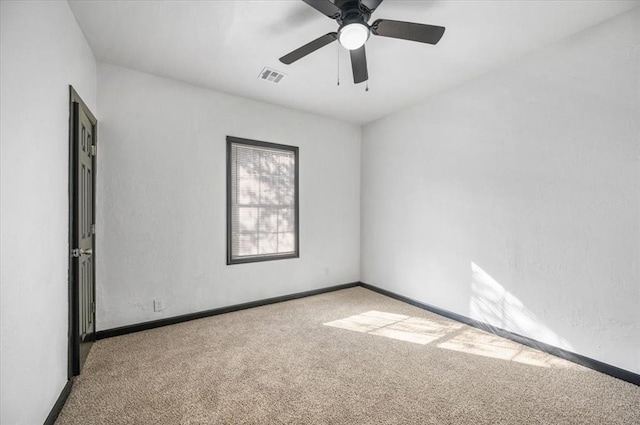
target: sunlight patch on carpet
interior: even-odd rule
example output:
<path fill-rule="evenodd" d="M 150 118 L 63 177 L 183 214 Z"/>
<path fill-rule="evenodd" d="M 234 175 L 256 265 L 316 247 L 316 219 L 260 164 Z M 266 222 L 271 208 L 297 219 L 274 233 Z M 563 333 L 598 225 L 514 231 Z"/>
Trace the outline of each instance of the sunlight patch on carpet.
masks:
<path fill-rule="evenodd" d="M 474 329 L 469 329 L 454 337 L 437 345 L 436 347 L 460 352 L 516 362 L 524 364 L 542 367 L 559 367 L 568 368 L 577 367 L 573 363 L 553 356 L 498 336 Z"/>
<path fill-rule="evenodd" d="M 425 345 L 443 337 L 454 330 L 460 329 L 463 325 L 458 323 L 447 321 L 438 321 L 385 312 L 375 311 L 370 311 L 327 323 L 323 325 L 343 329 L 365 333 L 418 344 Z"/>
<path fill-rule="evenodd" d="M 546 367 L 574 368 L 578 366 L 571 362 L 567 361 L 515 342 L 474 328 L 461 330 L 464 325 L 447 319 L 437 320 L 372 310 L 345 318 L 325 323 L 324 325 L 336 328 L 390 338 L 393 339 L 423 345 L 439 340 L 438 348 L 469 354 L 520 363 L 533 366 Z"/>

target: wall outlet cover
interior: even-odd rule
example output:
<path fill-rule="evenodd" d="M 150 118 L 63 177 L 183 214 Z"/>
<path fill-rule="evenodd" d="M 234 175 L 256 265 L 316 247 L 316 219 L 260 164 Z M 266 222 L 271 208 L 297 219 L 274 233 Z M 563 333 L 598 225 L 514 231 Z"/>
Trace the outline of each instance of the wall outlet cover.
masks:
<path fill-rule="evenodd" d="M 153 303 L 154 303 L 154 311 L 157 312 L 163 311 L 165 307 L 164 304 L 164 300 L 160 299 L 156 299 Z"/>

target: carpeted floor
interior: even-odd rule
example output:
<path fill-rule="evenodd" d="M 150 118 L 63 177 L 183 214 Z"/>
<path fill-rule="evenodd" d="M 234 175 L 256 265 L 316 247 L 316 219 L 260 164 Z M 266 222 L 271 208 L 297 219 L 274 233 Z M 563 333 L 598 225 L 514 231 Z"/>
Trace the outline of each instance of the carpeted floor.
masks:
<path fill-rule="evenodd" d="M 640 424 L 640 387 L 633 385 L 441 317 L 359 287 L 98 341 L 94 346 L 56 425 L 164 424 L 593 424 Z"/>

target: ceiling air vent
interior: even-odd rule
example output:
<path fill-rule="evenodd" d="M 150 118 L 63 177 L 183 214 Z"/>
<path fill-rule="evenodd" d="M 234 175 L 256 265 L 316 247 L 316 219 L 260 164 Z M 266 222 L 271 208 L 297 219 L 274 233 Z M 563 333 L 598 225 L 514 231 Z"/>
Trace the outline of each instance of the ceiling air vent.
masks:
<path fill-rule="evenodd" d="M 275 83 L 279 83 L 283 78 L 286 75 L 282 73 L 269 68 L 265 67 L 262 71 L 258 78 L 267 81 Z"/>

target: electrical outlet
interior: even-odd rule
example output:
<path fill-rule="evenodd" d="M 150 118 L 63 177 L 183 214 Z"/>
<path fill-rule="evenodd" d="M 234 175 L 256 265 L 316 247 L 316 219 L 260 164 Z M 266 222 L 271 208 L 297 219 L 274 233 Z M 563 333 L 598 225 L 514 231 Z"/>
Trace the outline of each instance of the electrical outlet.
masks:
<path fill-rule="evenodd" d="M 162 299 L 157 299 L 153 301 L 154 305 L 154 311 L 157 312 L 163 311 L 165 309 L 164 300 Z"/>

